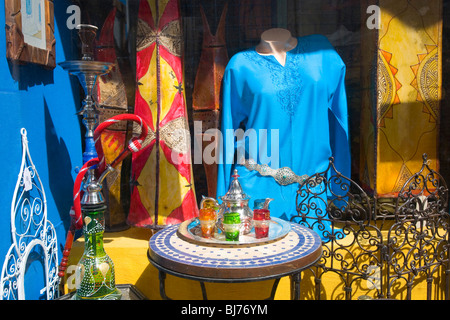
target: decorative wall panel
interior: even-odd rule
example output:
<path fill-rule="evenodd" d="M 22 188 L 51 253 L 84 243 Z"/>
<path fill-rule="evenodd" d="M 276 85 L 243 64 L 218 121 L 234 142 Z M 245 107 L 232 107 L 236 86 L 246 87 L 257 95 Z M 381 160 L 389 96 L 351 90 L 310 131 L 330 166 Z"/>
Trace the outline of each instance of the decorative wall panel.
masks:
<path fill-rule="evenodd" d="M 367 1 L 365 8 L 374 4 L 380 9 L 379 28 L 369 29 L 364 25 L 362 34 L 363 52 L 363 82 L 366 90 L 363 101 L 361 125 L 361 169 L 360 176 L 363 183 L 379 197 L 394 197 L 408 178 L 422 166 L 422 154 L 427 153 L 431 162 L 432 169 L 437 170 L 439 166 L 438 155 L 439 124 L 442 77 L 440 73 L 442 60 L 442 1 L 407 0 L 395 1 L 380 0 L 376 2 Z"/>

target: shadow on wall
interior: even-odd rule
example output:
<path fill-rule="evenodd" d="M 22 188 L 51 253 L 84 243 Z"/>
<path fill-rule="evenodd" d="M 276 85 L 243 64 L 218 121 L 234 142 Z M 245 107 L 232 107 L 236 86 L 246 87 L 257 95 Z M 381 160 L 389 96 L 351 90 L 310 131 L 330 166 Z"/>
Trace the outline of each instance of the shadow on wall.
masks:
<path fill-rule="evenodd" d="M 49 111 L 49 108 L 45 99 L 44 100 L 45 124 L 45 137 L 47 148 L 47 152 L 49 180 L 49 184 L 57 209 L 62 221 L 66 224 L 64 228 L 68 229 L 70 222 L 69 216 L 70 206 L 67 205 L 67 199 L 73 199 L 73 187 L 74 181 L 71 174 L 72 166 L 69 153 L 66 145 L 63 139 L 59 138 L 56 133 L 55 127 Z"/>
<path fill-rule="evenodd" d="M 8 61 L 8 65 L 10 72 L 11 76 L 14 80 L 18 82 L 19 90 L 28 90 L 28 88 L 38 85 L 46 85 L 54 83 L 53 74 L 53 70 L 43 68 L 42 66 L 34 64 L 21 65 Z"/>

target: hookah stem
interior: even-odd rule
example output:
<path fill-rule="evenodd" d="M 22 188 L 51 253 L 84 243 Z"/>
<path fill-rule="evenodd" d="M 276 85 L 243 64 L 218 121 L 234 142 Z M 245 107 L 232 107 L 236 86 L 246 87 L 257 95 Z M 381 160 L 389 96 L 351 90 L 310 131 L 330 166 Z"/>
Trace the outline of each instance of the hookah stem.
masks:
<path fill-rule="evenodd" d="M 99 161 L 99 158 L 93 158 L 85 163 L 77 175 L 74 185 L 73 192 L 74 197 L 73 200 L 73 210 L 71 210 L 71 224 L 67 236 L 62 260 L 60 265 L 58 274 L 60 278 L 64 277 L 75 233 L 77 229 L 81 229 L 83 225 L 82 221 L 81 212 L 80 195 L 81 197 L 81 187 L 83 179 L 86 173 L 93 165 L 98 165 L 105 160 Z M 131 114 L 123 114 L 111 118 L 100 124 L 94 132 L 94 141 L 99 141 L 101 132 L 109 126 L 117 122 L 124 120 L 134 121 L 140 124 L 141 129 L 141 133 L 139 137 L 131 139 L 131 140 L 127 148 L 123 150 L 115 160 L 111 163 L 110 167 L 114 167 L 119 163 L 130 153 L 139 151 L 142 147 L 142 143 L 147 135 L 148 133 L 148 125 L 139 116 Z M 103 174 L 104 168 L 99 170 L 99 174 Z"/>
<path fill-rule="evenodd" d="M 123 150 L 122 150 L 118 157 L 111 162 L 110 166 L 114 168 L 114 167 L 125 159 L 131 152 L 128 148 Z"/>

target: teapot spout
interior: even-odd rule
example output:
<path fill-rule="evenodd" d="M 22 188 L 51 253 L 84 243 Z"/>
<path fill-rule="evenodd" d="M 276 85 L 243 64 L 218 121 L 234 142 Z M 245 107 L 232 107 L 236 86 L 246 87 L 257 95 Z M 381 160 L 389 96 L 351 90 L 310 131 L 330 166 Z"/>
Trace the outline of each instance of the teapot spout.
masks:
<path fill-rule="evenodd" d="M 266 209 L 267 210 L 269 206 L 269 203 L 275 199 L 270 198 L 266 198 L 263 205 L 263 209 Z"/>

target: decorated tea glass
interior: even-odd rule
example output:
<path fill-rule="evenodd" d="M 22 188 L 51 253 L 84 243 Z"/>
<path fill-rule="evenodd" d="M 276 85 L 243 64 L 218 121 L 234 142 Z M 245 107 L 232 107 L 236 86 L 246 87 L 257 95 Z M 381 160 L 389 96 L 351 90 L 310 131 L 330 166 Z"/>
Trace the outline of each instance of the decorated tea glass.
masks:
<path fill-rule="evenodd" d="M 269 233 L 269 228 L 271 220 L 270 215 L 269 204 L 273 199 L 268 198 L 266 199 L 257 199 L 254 201 L 253 218 L 255 232 L 255 236 L 257 239 L 264 238 L 268 237 Z"/>
<path fill-rule="evenodd" d="M 207 238 L 211 238 L 214 234 L 217 217 L 216 210 L 216 202 L 206 199 L 201 202 L 201 207 L 199 210 L 199 221 L 200 221 L 202 237 Z"/>
<path fill-rule="evenodd" d="M 223 228 L 225 235 L 226 241 L 239 241 L 239 237 L 241 225 L 240 213 L 235 210 L 238 207 L 232 207 L 230 211 L 223 214 Z"/>

